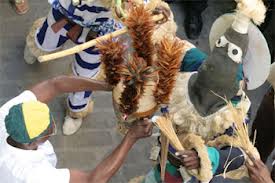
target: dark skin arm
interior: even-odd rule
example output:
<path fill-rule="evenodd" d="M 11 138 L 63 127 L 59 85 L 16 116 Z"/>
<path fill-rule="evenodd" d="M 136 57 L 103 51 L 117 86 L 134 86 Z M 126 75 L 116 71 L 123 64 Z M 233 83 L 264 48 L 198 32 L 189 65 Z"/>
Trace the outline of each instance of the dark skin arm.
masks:
<path fill-rule="evenodd" d="M 50 101 L 55 97 L 58 95 L 69 92 L 88 91 L 96 91 L 100 90 L 105 91 L 110 91 L 111 87 L 106 82 L 89 79 L 81 77 L 73 76 L 57 76 L 57 77 L 44 81 L 34 86 L 30 89 L 35 95 L 39 101 L 46 103 Z"/>
<path fill-rule="evenodd" d="M 200 160 L 196 151 L 194 150 L 186 150 L 182 151 L 178 151 L 176 155 L 181 159 L 182 165 L 186 167 L 186 169 L 190 170 L 194 169 L 198 169 L 200 166 Z"/>
<path fill-rule="evenodd" d="M 123 163 L 126 158 L 128 153 L 132 147 L 136 142 L 138 139 L 146 137 L 151 136 L 153 127 L 152 123 L 148 122 L 148 120 L 144 120 L 146 121 L 141 121 L 133 126 L 128 132 L 127 134 L 124 138 L 119 146 L 105 159 L 92 171 L 90 172 L 85 172 L 77 170 L 70 170 L 70 183 L 105 183 L 109 181 L 112 176 L 116 173 Z"/>

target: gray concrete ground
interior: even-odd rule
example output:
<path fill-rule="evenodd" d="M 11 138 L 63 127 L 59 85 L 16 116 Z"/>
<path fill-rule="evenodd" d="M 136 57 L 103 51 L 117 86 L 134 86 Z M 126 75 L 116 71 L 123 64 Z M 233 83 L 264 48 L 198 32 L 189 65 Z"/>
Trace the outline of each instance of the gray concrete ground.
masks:
<path fill-rule="evenodd" d="M 25 42 L 25 38 L 31 25 L 34 20 L 47 14 L 49 7 L 46 0 L 41 1 L 33 0 L 29 0 L 31 9 L 26 15 L 18 16 L 11 8 L 7 0 L 0 0 L 0 63 L 1 64 L 0 71 L 0 105 L 35 83 L 57 75 L 67 73 L 72 58 L 68 57 L 42 64 L 26 65 L 23 59 L 23 53 Z M 58 124 L 58 134 L 51 139 L 59 158 L 58 167 L 62 167 L 77 168 L 85 170 L 89 170 L 95 167 L 97 163 L 105 157 L 120 142 L 121 138 L 116 132 L 115 127 L 116 120 L 113 112 L 110 93 L 103 92 L 95 94 L 95 109 L 94 113 L 87 117 L 80 131 L 76 134 L 72 136 L 63 136 L 60 129 L 64 116 L 64 100 L 65 96 L 61 96 L 55 99 L 50 105 L 52 111 Z M 132 177 L 144 174 L 150 169 L 151 163 L 148 159 L 151 146 L 155 139 L 152 138 L 139 141 L 129 154 L 125 164 L 112 180 L 111 182 L 118 183 L 125 183 Z M 204 24 L 201 36 L 198 40 L 193 41 L 198 47 L 207 52 L 209 51 L 208 44 L 208 36 L 211 25 L 217 16 L 233 10 L 234 4 L 230 1 L 220 1 L 210 0 L 208 8 L 203 13 Z M 171 4 L 178 24 L 178 34 L 181 38 L 185 38 L 183 24 L 184 17 L 183 13 L 183 9 L 180 3 Z M 262 87 L 257 90 L 252 92 L 253 105 L 259 105 L 262 95 L 267 87 Z"/>

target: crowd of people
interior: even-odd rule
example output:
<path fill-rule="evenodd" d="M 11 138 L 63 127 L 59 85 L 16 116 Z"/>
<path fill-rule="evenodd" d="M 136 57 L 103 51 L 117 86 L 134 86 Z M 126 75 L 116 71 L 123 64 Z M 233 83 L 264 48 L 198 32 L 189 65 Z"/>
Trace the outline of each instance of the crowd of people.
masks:
<path fill-rule="evenodd" d="M 237 143 L 228 143 L 235 137 L 234 125 L 230 111 L 225 101 L 216 95 L 224 96 L 235 108 L 244 110 L 245 114 L 244 122 L 249 123 L 250 102 L 244 91 L 256 89 L 267 80 L 273 85 L 273 66 L 269 75 L 270 62 L 274 62 L 275 38 L 275 13 L 271 13 L 275 5 L 274 1 L 265 1 L 267 9 L 265 23 L 258 29 L 252 22 L 258 24 L 264 20 L 265 9 L 260 0 L 254 0 L 248 3 L 244 0 L 237 1 L 237 13 L 218 18 L 212 27 L 210 35 L 211 54 L 207 55 L 188 41 L 177 38 L 173 13 L 166 2 L 155 0 L 160 4 L 152 5 L 149 0 L 139 1 L 135 4 L 130 0 L 123 6 L 124 1 L 98 0 L 49 0 L 51 8 L 47 18 L 36 21 L 27 37 L 24 55 L 26 63 L 31 64 L 40 56 L 58 50 L 69 40 L 78 45 L 122 29 L 125 24 L 134 43 L 132 48 L 120 40 L 112 39 L 99 46 L 99 50 L 94 47 L 81 50 L 74 54 L 74 60 L 71 67 L 71 76 L 58 76 L 39 83 L 6 102 L 0 109 L 0 173 L 2 182 L 13 183 L 77 183 L 108 182 L 123 164 L 130 150 L 139 139 L 150 137 L 154 126 L 151 118 L 160 107 L 163 117 L 170 113 L 178 137 L 186 150 L 178 150 L 173 143 L 167 145 L 167 159 L 163 159 L 165 141 L 160 136 L 159 143 L 160 149 L 157 158 L 161 161 L 148 174 L 143 177 L 140 183 L 152 183 L 165 182 L 169 183 L 190 182 L 242 182 L 240 175 L 235 180 L 229 176 L 232 172 L 245 168 L 248 172 L 249 181 L 253 183 L 273 183 L 275 174 L 274 162 L 272 173 L 264 163 L 274 148 L 274 132 L 275 128 L 274 109 L 274 91 L 270 89 L 264 99 L 253 125 L 253 129 L 262 129 L 256 134 L 260 141 L 256 145 L 262 158 L 260 159 Z M 92 92 L 108 91 L 113 92 L 114 107 L 119 123 L 125 128 L 124 137 L 119 145 L 103 160 L 94 169 L 87 172 L 68 168 L 56 168 L 57 158 L 49 138 L 56 134 L 56 126 L 53 115 L 47 104 L 60 94 L 69 93 L 66 100 L 67 110 L 63 126 L 63 135 L 73 135 L 81 126 L 83 118 L 93 111 Z M 187 38 L 196 40 L 199 36 L 203 25 L 202 13 L 207 7 L 207 0 L 175 2 L 167 0 L 167 3 L 183 3 L 185 14 L 184 25 Z M 146 10 L 136 8 L 141 4 L 153 6 L 152 15 L 162 15 L 163 21 L 157 21 L 158 29 L 146 32 L 146 28 L 153 26 L 145 20 L 137 18 L 140 25 L 133 25 L 135 20 L 130 20 L 131 13 L 124 10 L 128 8 L 137 13 Z M 29 8 L 28 0 L 13 0 L 12 4 L 18 14 L 26 14 Z M 168 66 L 158 65 L 157 80 L 154 69 L 155 58 L 163 59 Z M 135 39 L 137 29 L 144 38 L 149 35 L 153 43 L 145 39 Z M 150 86 L 155 85 L 161 92 L 152 95 Z M 121 57 L 126 49 L 135 50 L 133 54 L 129 52 L 127 58 Z M 128 67 L 120 66 L 121 60 L 131 63 Z M 171 82 L 164 72 L 167 68 L 173 86 L 167 85 Z M 163 98 L 169 95 L 169 107 Z M 135 105 L 135 98 L 144 104 Z M 260 30 L 264 33 L 266 40 L 260 36 Z M 253 49 L 256 41 L 260 49 Z M 140 46 L 134 41 L 144 41 Z M 266 61 L 256 62 L 263 57 Z M 110 68 L 104 60 L 110 61 Z M 163 175 L 163 161 L 166 168 Z M 228 173 L 229 177 L 219 176 Z M 162 34 L 172 37 L 166 39 Z M 264 122 L 267 128 L 261 128 Z M 106 76 L 102 77 L 102 69 Z M 150 55 L 145 50 L 149 52 L 155 49 Z M 171 49 L 166 49 L 171 44 Z M 104 64 L 103 69 L 99 66 Z M 124 21 L 124 25 L 119 22 Z M 142 111 L 142 107 L 147 109 Z"/>

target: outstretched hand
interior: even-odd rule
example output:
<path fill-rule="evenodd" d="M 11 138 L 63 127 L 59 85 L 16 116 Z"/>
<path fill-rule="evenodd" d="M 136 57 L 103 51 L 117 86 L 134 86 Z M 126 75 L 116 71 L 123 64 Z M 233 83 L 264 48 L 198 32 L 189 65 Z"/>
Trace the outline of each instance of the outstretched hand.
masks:
<path fill-rule="evenodd" d="M 264 163 L 259 159 L 255 159 L 253 156 L 249 155 L 250 160 L 252 161 L 253 165 L 251 165 L 247 162 L 246 161 L 246 166 L 248 170 L 249 175 L 251 182 L 256 183 L 273 183 L 270 173 L 268 169 Z"/>
<path fill-rule="evenodd" d="M 182 150 L 184 151 L 180 151 L 175 154 L 181 159 L 182 165 L 186 167 L 186 169 L 190 170 L 194 169 L 198 169 L 200 166 L 200 160 L 196 151 L 194 150 Z"/>
<path fill-rule="evenodd" d="M 137 139 L 148 137 L 152 135 L 153 123 L 148 120 L 150 119 L 142 119 L 144 120 L 139 120 L 135 122 L 134 122 L 133 126 L 129 129 L 127 136 L 128 134 L 129 138 L 133 138 L 135 140 L 139 140 Z"/>

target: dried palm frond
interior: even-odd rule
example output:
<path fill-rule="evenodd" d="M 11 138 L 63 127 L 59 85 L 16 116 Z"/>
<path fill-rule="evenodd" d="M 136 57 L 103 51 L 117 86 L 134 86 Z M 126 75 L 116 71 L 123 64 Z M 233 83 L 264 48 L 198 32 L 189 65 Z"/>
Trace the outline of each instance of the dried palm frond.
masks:
<path fill-rule="evenodd" d="M 137 55 L 142 58 L 146 61 L 148 66 L 151 66 L 153 62 L 152 58 L 154 54 L 154 45 L 152 41 L 152 37 L 155 24 L 152 18 L 150 11 L 147 10 L 144 6 L 145 5 L 140 5 L 133 7 L 128 11 L 130 12 L 125 22 L 126 27 L 127 25 L 129 35 L 131 36 L 133 43 L 133 47 Z"/>
<path fill-rule="evenodd" d="M 124 61 L 123 57 L 125 53 L 126 49 L 124 45 L 123 44 L 122 40 L 119 39 L 115 40 L 111 38 L 105 41 L 97 43 L 97 49 L 98 47 L 101 54 L 100 61 L 105 65 L 104 69 L 106 74 L 106 80 L 111 86 L 117 85 L 121 78 L 121 67 Z"/>
<path fill-rule="evenodd" d="M 240 103 L 238 107 L 234 107 L 232 103 L 225 98 L 222 97 L 212 91 L 214 95 L 218 96 L 226 102 L 232 118 L 234 126 L 233 125 L 234 133 L 234 140 L 239 142 L 237 142 L 238 145 L 239 143 L 241 147 L 245 152 L 247 154 L 248 154 L 256 159 L 260 159 L 260 155 L 258 151 L 254 145 L 255 144 L 251 142 L 249 134 L 248 126 L 245 121 L 247 113 L 244 108 L 246 108 L 242 104 L 243 101 L 240 101 Z M 248 156 L 248 159 L 249 163 L 252 163 L 249 158 Z M 255 141 L 255 140 L 256 139 L 252 140 Z"/>
<path fill-rule="evenodd" d="M 158 104 L 168 104 L 169 102 L 170 96 L 174 87 L 176 79 L 176 77 L 180 69 L 181 62 L 182 56 L 184 49 L 184 44 L 178 40 L 176 39 L 172 40 L 167 38 L 164 38 L 157 46 L 157 50 L 158 61 L 156 64 L 159 69 L 159 82 L 157 86 L 157 89 L 155 93 L 155 97 Z"/>
<path fill-rule="evenodd" d="M 123 75 L 125 88 L 123 92 L 122 93 L 120 100 L 121 104 L 120 105 L 120 109 L 123 113 L 128 114 L 130 114 L 137 110 L 138 100 L 143 93 L 144 89 L 145 86 L 146 88 L 146 83 L 149 81 L 156 81 L 157 79 L 157 71 L 151 66 L 147 66 L 147 65 L 146 61 L 142 58 L 141 58 L 136 55 L 134 55 L 132 59 L 125 65 L 123 66 L 121 70 L 121 74 Z"/>
<path fill-rule="evenodd" d="M 161 179 L 164 183 L 165 179 L 165 174 L 166 166 L 168 155 L 169 141 L 167 137 L 162 133 L 161 134 L 160 138 L 161 140 L 161 156 L 160 161 L 161 175 Z"/>
<path fill-rule="evenodd" d="M 256 159 L 260 159 L 260 157 L 259 153 L 252 142 L 251 142 L 248 129 L 248 125 L 245 123 L 246 113 L 242 107 L 240 108 L 235 108 L 231 102 L 227 102 L 227 104 L 229 107 L 230 111 L 231 111 L 234 122 L 234 130 L 236 138 L 239 142 L 241 144 L 242 148 L 246 153 L 251 155 Z"/>

